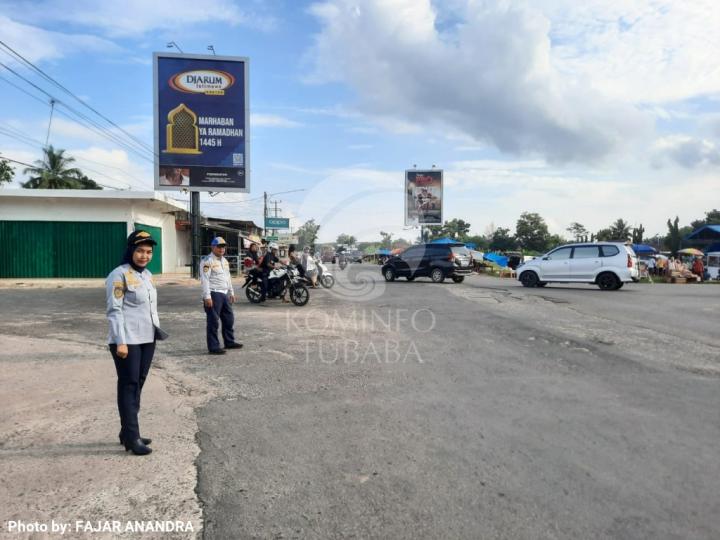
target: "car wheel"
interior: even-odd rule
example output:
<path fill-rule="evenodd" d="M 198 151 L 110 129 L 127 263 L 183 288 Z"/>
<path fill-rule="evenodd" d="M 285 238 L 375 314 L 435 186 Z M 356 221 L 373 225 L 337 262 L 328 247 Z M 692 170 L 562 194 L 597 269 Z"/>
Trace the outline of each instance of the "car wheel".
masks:
<path fill-rule="evenodd" d="M 528 287 L 530 288 L 538 286 L 539 279 L 536 273 L 532 271 L 526 271 L 521 274 L 520 279 L 521 282 L 524 287 Z"/>
<path fill-rule="evenodd" d="M 621 281 L 619 281 L 617 286 L 616 289 L 617 290 L 621 289 L 624 285 L 625 283 Z"/>
<path fill-rule="evenodd" d="M 383 275 L 385 279 L 387 282 L 391 282 L 395 280 L 395 273 L 393 269 L 392 268 L 388 268 L 384 271 Z"/>
<path fill-rule="evenodd" d="M 546 282 L 538 282 L 536 286 L 539 287 L 543 287 L 547 286 L 548 283 Z"/>
<path fill-rule="evenodd" d="M 414 281 L 415 277 L 413 276 L 408 276 L 406 277 L 407 281 Z"/>
<path fill-rule="evenodd" d="M 453 282 L 458 283 L 462 283 L 464 280 L 464 276 L 453 276 L 452 278 Z"/>
<path fill-rule="evenodd" d="M 618 287 L 619 280 L 614 273 L 606 272 L 599 275 L 596 280 L 596 283 L 601 290 L 616 290 Z"/>
<path fill-rule="evenodd" d="M 445 280 L 445 276 L 441 268 L 436 267 L 431 270 L 430 276 L 431 280 L 435 283 L 441 283 Z"/>

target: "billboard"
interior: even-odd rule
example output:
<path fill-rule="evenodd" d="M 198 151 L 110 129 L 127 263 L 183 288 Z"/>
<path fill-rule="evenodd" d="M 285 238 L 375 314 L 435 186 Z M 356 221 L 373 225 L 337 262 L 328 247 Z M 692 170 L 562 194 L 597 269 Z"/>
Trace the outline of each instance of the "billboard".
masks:
<path fill-rule="evenodd" d="M 155 190 L 164 190 L 249 192 L 248 83 L 248 62 L 247 58 L 166 53 L 154 53 L 154 101 L 155 165 Z"/>
<path fill-rule="evenodd" d="M 442 225 L 443 170 L 435 169 L 422 171 L 414 170 L 405 170 L 405 226 L 429 225 Z"/>

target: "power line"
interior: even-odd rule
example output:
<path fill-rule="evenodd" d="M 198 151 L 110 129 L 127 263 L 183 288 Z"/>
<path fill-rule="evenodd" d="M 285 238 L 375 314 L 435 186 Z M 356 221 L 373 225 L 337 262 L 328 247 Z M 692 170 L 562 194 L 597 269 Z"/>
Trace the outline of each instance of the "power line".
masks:
<path fill-rule="evenodd" d="M 7 49 L 38 73 L 45 79 L 72 97 L 77 101 L 126 135 L 130 139 L 140 146 L 154 154 L 154 149 L 144 142 L 140 140 L 94 108 L 89 105 L 75 94 L 27 59 L 0 39 L 0 44 Z"/>
<path fill-rule="evenodd" d="M 142 158 L 154 163 L 154 159 L 149 158 L 145 155 L 137 148 L 124 141 L 105 127 L 100 125 L 90 118 L 74 109 L 16 71 L 0 61 L 0 65 L 28 84 L 42 93 L 59 106 L 63 106 L 82 120 L 75 119 L 58 109 L 58 113 L 63 115 L 80 124 L 99 135 L 106 138 L 128 150 L 133 152 Z M 83 119 L 87 124 L 82 121 Z"/>

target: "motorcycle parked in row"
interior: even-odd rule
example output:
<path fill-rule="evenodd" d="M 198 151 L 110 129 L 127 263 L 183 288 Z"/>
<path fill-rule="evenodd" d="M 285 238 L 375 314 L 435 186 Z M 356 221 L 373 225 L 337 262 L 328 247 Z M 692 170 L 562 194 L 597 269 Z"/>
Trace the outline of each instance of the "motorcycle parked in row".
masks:
<path fill-rule="evenodd" d="M 297 270 L 289 266 L 283 266 L 275 269 L 271 271 L 268 277 L 268 287 L 266 299 L 277 298 L 282 298 L 285 294 L 289 294 L 290 300 L 295 306 L 303 306 L 307 304 L 309 300 L 309 291 L 306 285 L 302 281 Z M 262 274 L 258 269 L 254 269 L 249 272 L 243 285 L 246 292 L 246 296 L 250 302 L 256 304 L 260 303 L 264 300 L 262 296 Z"/>

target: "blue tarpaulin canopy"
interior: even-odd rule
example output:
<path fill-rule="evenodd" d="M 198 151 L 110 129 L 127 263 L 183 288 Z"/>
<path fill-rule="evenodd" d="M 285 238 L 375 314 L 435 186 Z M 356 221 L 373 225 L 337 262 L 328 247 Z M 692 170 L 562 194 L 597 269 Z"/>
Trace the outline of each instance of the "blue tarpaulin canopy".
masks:
<path fill-rule="evenodd" d="M 469 242 L 465 244 L 465 247 L 471 250 L 476 250 L 477 246 L 477 244 L 472 242 Z"/>
<path fill-rule="evenodd" d="M 389 256 L 391 254 L 390 249 L 384 248 L 379 248 L 376 253 L 379 255 L 387 255 Z"/>
<path fill-rule="evenodd" d="M 508 257 L 492 253 L 484 253 L 484 259 L 494 263 L 498 265 L 503 268 L 508 266 Z"/>
<path fill-rule="evenodd" d="M 632 244 L 633 251 L 638 255 L 652 255 L 657 253 L 657 250 L 651 246 L 643 244 Z"/>

